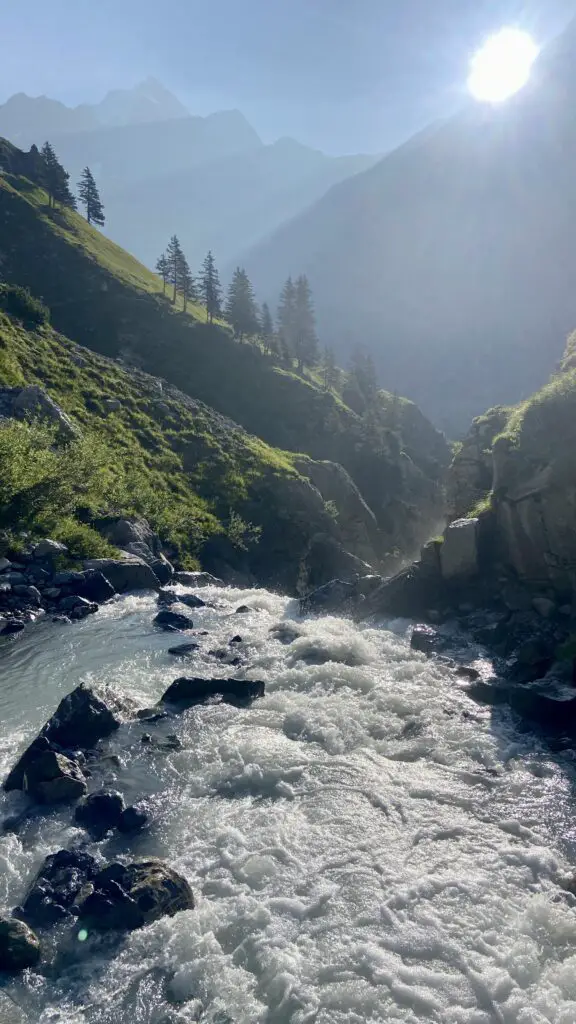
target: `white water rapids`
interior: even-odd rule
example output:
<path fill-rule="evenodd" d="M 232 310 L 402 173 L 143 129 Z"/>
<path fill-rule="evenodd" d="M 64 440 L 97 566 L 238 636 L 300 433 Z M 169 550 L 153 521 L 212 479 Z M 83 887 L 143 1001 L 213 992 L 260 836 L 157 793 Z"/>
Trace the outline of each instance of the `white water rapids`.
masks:
<path fill-rule="evenodd" d="M 570 752 L 554 754 L 504 712 L 475 706 L 451 671 L 409 650 L 406 624 L 358 625 L 335 617 L 298 619 L 294 603 L 266 591 L 202 590 L 218 607 L 192 613 L 202 649 L 189 664 L 168 656 L 167 648 L 188 638 L 160 632 L 151 625 L 156 606 L 153 596 L 129 597 L 102 608 L 96 616 L 74 625 L 39 624 L 0 650 L 1 769 L 3 774 L 67 692 L 82 680 L 106 682 L 150 705 L 177 675 L 243 675 L 266 680 L 266 697 L 245 710 L 217 704 L 190 709 L 167 723 L 126 725 L 110 741 L 121 767 L 110 766 L 108 779 L 130 802 L 146 798 L 154 816 L 151 830 L 135 839 L 117 838 L 98 844 L 105 856 L 154 854 L 163 857 L 191 881 L 198 907 L 116 940 L 89 940 L 58 966 L 11 983 L 5 991 L 27 1014 L 26 1018 L 0 993 L 0 1020 L 68 1024 L 168 1024 L 200 1020 L 214 1024 L 342 1024 L 433 1021 L 443 1024 L 576 1024 L 576 900 L 559 886 L 558 877 L 570 867 L 574 833 L 574 765 Z M 44 856 L 85 837 L 67 807 L 31 820 L 18 835 L 0 835 L 0 911 L 19 903 Z M 207 653 L 240 633 L 247 666 L 230 670 Z M 143 732 L 178 733 L 184 749 L 162 752 L 139 741 Z M 285 619 L 302 635 L 285 644 L 270 629 Z M 2 818 L 24 805 L 22 795 L 1 796 Z M 240 603 L 251 606 L 250 614 L 232 615 Z"/>

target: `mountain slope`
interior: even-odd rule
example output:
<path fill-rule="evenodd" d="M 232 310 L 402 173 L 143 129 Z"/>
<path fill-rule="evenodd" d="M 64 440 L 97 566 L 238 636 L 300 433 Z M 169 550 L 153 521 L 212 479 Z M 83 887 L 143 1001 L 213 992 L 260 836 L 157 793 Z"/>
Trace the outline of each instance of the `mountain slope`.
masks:
<path fill-rule="evenodd" d="M 261 295 L 273 297 L 289 272 L 307 272 L 314 290 L 322 331 L 345 350 L 351 338 L 368 344 L 374 351 L 385 380 L 414 399 L 440 422 L 456 429 L 489 405 L 514 401 L 533 390 L 550 371 L 561 351 L 561 340 L 576 321 L 576 302 L 573 284 L 574 242 L 576 231 L 576 187 L 573 171 L 576 155 L 576 124 L 571 113 L 576 99 L 576 29 L 574 25 L 540 59 L 531 86 L 501 107 L 470 106 L 454 119 L 436 125 L 365 172 L 337 186 L 310 209 L 254 249 L 243 260 Z"/>
<path fill-rule="evenodd" d="M 66 336 L 106 355 L 128 359 L 203 401 L 274 446 L 344 465 L 377 520 L 379 558 L 396 550 L 406 554 L 416 548 L 442 515 L 442 476 L 448 460 L 448 445 L 412 404 L 381 395 L 382 428 L 376 430 L 335 396 L 311 381 L 279 369 L 256 348 L 235 343 L 225 326 L 210 327 L 203 321 L 204 311 L 195 306 L 185 315 L 163 298 L 160 281 L 129 255 L 87 225 L 83 219 L 69 211 L 49 212 L 44 192 L 25 178 L 27 157 L 5 143 L 0 146 L 0 164 L 18 172 L 0 177 L 0 261 L 6 279 L 27 286 L 50 306 L 53 325 Z"/>

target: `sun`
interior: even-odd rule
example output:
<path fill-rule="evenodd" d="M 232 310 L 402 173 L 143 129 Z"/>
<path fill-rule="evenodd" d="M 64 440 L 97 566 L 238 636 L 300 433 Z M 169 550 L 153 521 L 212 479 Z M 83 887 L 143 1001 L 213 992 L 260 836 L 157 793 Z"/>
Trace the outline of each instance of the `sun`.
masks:
<path fill-rule="evenodd" d="M 529 80 L 532 66 L 539 53 L 539 48 L 531 36 L 522 30 L 514 28 L 505 28 L 489 38 L 484 45 L 471 60 L 468 87 L 472 95 L 479 101 L 494 103 L 500 103 L 519 91 Z"/>

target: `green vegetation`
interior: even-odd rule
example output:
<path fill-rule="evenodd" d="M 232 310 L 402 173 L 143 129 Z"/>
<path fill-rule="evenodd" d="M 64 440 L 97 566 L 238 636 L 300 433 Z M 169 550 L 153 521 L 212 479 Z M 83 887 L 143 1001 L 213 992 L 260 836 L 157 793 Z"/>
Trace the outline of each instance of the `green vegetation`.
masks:
<path fill-rule="evenodd" d="M 94 223 L 99 226 L 105 225 L 105 219 L 103 206 L 95 180 L 89 168 L 85 167 L 82 173 L 81 179 L 78 185 L 78 194 L 80 202 L 84 207 L 86 212 L 86 217 L 88 224 Z"/>
<path fill-rule="evenodd" d="M 0 288 L 0 310 L 20 320 L 27 326 L 38 326 L 49 322 L 49 308 L 38 299 L 26 288 L 16 285 L 2 284 Z"/>
<path fill-rule="evenodd" d="M 66 542 L 74 555 L 88 557 L 111 552 L 97 532 L 98 519 L 113 515 L 144 514 L 184 565 L 195 566 L 207 542 L 216 537 L 229 540 L 231 545 L 245 551 L 258 544 L 268 514 L 262 506 L 258 523 L 258 501 L 252 487 L 275 487 L 275 480 L 299 478 L 288 455 L 276 451 L 224 421 L 203 406 L 181 396 L 140 373 L 132 374 L 106 359 L 74 345 L 46 326 L 33 332 L 0 313 L 0 386 L 40 384 L 81 428 L 81 437 L 66 443 L 58 442 L 54 429 L 41 423 L 10 420 L 0 428 L 0 526 L 5 530 L 27 529 L 39 536 L 48 534 Z"/>

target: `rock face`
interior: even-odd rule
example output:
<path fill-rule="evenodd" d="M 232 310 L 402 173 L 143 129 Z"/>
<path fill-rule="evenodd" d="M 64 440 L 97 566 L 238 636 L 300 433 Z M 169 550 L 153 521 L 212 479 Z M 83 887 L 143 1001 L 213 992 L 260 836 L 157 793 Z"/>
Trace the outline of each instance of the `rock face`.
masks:
<path fill-rule="evenodd" d="M 204 703 L 208 700 L 220 697 L 224 702 L 240 706 L 244 706 L 256 699 L 264 696 L 265 688 L 265 682 L 250 680 L 190 678 L 182 677 L 173 682 L 163 695 L 161 701 L 167 703 L 192 705 Z"/>
<path fill-rule="evenodd" d="M 36 966 L 40 959 L 41 953 L 40 944 L 36 935 L 25 923 L 14 918 L 0 917 L 0 971 L 15 973 Z"/>
<path fill-rule="evenodd" d="M 113 863 L 97 874 L 93 881 L 93 891 L 82 904 L 80 911 L 80 922 L 89 928 L 100 930 L 132 930 L 149 924 L 164 916 L 174 916 L 177 912 L 194 908 L 194 897 L 188 882 L 178 873 L 158 860 L 152 858 L 125 864 Z"/>
<path fill-rule="evenodd" d="M 376 565 L 379 560 L 379 551 L 381 540 L 379 529 L 375 514 L 368 506 L 355 483 L 345 469 L 338 463 L 303 458 L 296 461 L 295 466 L 303 475 L 307 476 L 320 493 L 325 502 L 331 502 L 338 511 L 338 520 L 345 548 L 370 565 Z"/>
<path fill-rule="evenodd" d="M 70 752 L 92 748 L 99 740 L 108 736 L 119 727 L 128 709 L 126 701 L 117 697 L 112 691 L 103 687 L 96 688 L 80 685 L 61 701 L 55 713 L 20 758 L 4 782 L 4 789 L 8 791 L 27 788 L 26 780 L 36 762 L 42 760 L 48 752 L 59 757 L 66 751 L 69 756 L 64 761 L 71 760 Z M 56 763 L 53 756 L 45 762 L 47 771 L 56 770 Z M 58 761 L 58 767 L 68 770 L 68 764 Z M 85 784 L 81 792 L 77 792 L 78 797 L 86 793 Z M 79 786 L 80 779 L 73 775 Z"/>
<path fill-rule="evenodd" d="M 445 530 L 443 541 L 440 550 L 440 566 L 442 575 L 445 580 L 451 580 L 457 578 L 470 578 L 477 575 L 479 568 L 478 535 L 478 518 L 456 520 Z"/>

